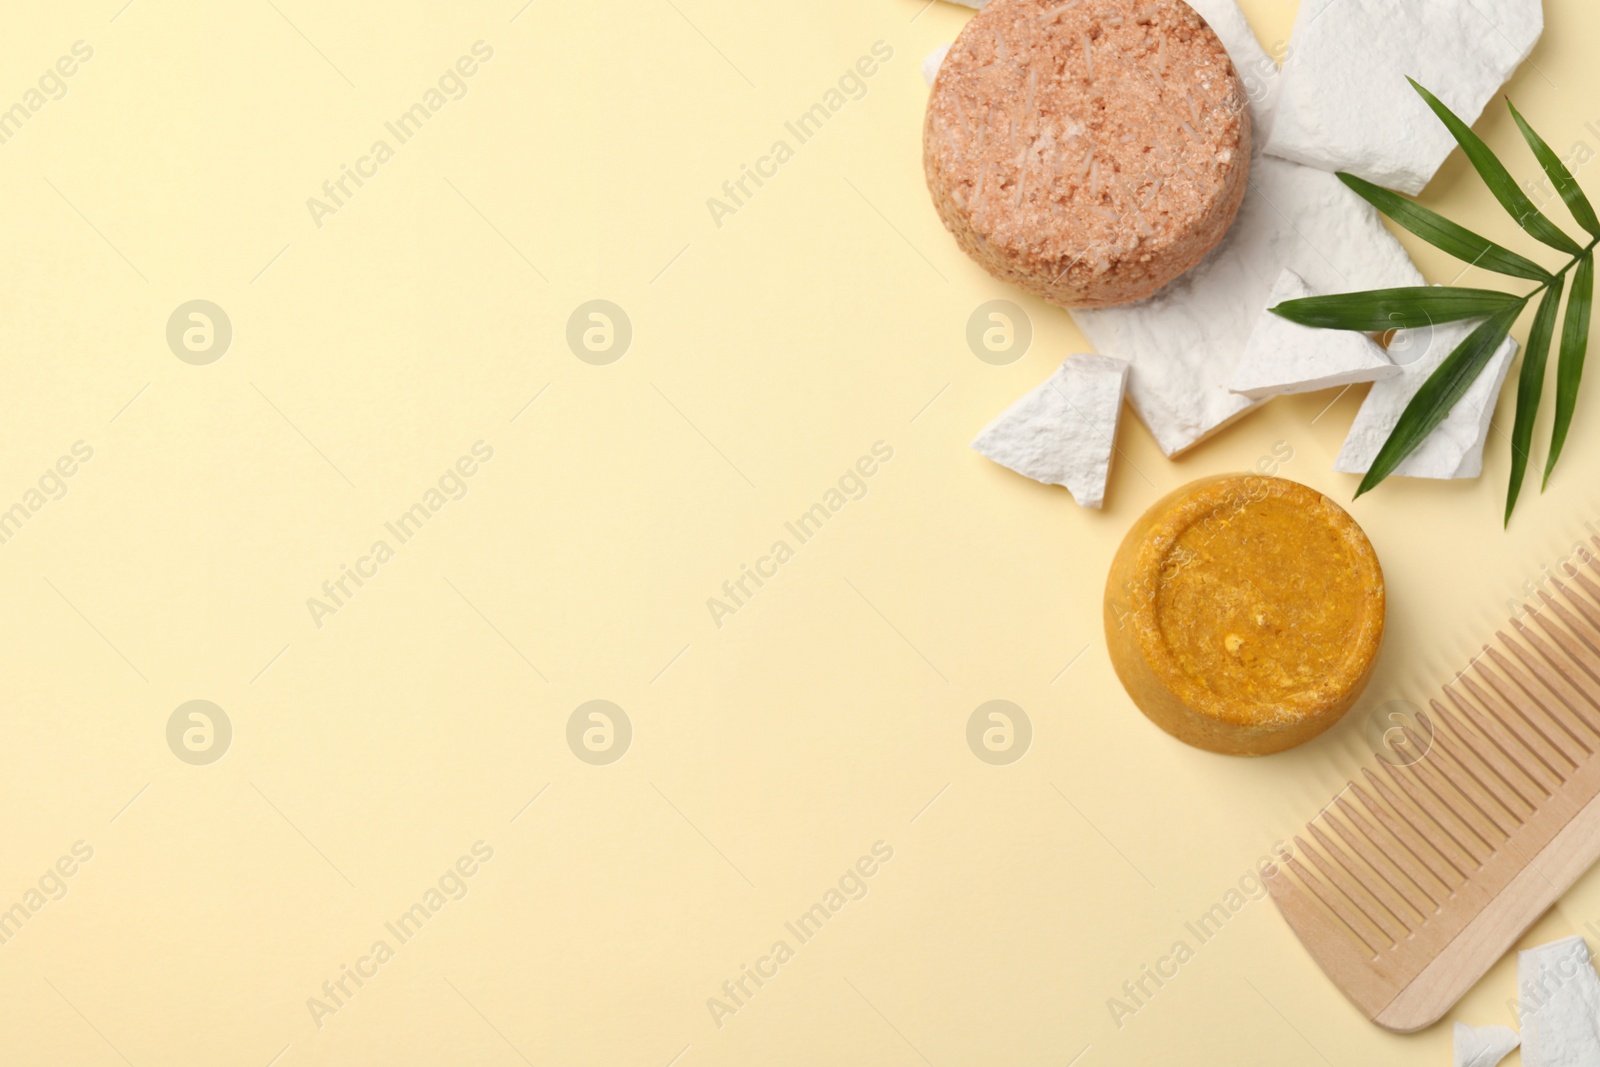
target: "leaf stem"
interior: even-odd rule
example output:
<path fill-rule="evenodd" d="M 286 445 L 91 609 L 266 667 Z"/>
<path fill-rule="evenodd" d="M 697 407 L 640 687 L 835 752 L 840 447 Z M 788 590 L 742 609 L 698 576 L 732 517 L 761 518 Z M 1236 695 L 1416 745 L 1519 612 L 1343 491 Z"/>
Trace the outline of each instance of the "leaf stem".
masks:
<path fill-rule="evenodd" d="M 1578 254 L 1571 256 L 1567 264 L 1551 275 L 1549 279 L 1540 283 L 1523 298 L 1525 303 L 1565 276 L 1580 259 L 1594 251 L 1600 243 L 1600 236 L 1590 240 Z"/>

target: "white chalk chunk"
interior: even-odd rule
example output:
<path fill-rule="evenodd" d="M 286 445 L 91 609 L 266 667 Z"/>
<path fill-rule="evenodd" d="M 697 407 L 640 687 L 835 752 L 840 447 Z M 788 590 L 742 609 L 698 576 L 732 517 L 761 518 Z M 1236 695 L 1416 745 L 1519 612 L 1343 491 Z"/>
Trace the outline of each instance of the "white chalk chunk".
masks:
<path fill-rule="evenodd" d="M 952 45 L 947 43 L 936 48 L 923 59 L 921 65 L 921 71 L 926 83 L 931 87 L 944 60 Z"/>
<path fill-rule="evenodd" d="M 1584 938 L 1575 936 L 1518 953 L 1518 998 L 1522 1047 L 1522 1063 L 1527 1067 L 1585 1067 L 1600 1063 L 1600 977 L 1595 973 Z"/>
<path fill-rule="evenodd" d="M 1257 153 L 1251 160 L 1250 184 L 1231 231 L 1203 262 L 1144 302 L 1124 307 L 1071 313 L 1080 328 L 1099 352 L 1130 361 L 1128 401 L 1168 456 L 1183 452 L 1260 403 L 1229 391 L 1228 384 L 1279 275 L 1290 267 L 1318 291 L 1341 292 L 1424 284 L 1400 243 L 1385 229 L 1376 212 L 1330 173 Z M 1276 67 L 1254 35 L 1234 0 L 1189 0 L 1218 35 L 1245 81 L 1258 140 L 1276 122 L 1281 79 L 1269 75 Z M 1261 75 L 1254 83 L 1246 72 Z"/>
<path fill-rule="evenodd" d="M 1475 1027 L 1456 1022 L 1453 1033 L 1453 1067 L 1494 1067 L 1519 1044 L 1519 1035 L 1508 1027 L 1494 1025 Z"/>
<path fill-rule="evenodd" d="M 1429 89 L 1470 125 L 1532 50 L 1544 27 L 1540 0 L 1302 0 L 1282 71 L 1283 90 L 1278 114 L 1265 147 L 1266 153 L 1324 169 L 1348 171 L 1381 185 L 1414 195 L 1423 190 L 1456 143 L 1406 80 L 1407 74 Z"/>
<path fill-rule="evenodd" d="M 1397 332 L 1388 351 L 1402 372 L 1397 376 L 1374 383 L 1362 405 L 1334 465 L 1335 471 L 1366 474 L 1409 402 L 1431 374 L 1477 324 L 1470 322 Z M 1508 337 L 1491 357 L 1483 371 L 1441 423 L 1392 473 L 1402 476 L 1441 479 L 1475 478 L 1481 474 L 1485 444 L 1499 394 L 1519 345 L 1515 339 Z"/>
<path fill-rule="evenodd" d="M 1401 372 L 1380 346 L 1363 332 L 1309 328 L 1272 313 L 1270 308 L 1285 301 L 1320 296 L 1296 273 L 1286 267 L 1271 290 L 1266 311 L 1258 318 L 1230 384 L 1230 390 L 1255 400 L 1279 395 L 1304 392 L 1397 376 Z"/>
<path fill-rule="evenodd" d="M 1047 484 L 1065 486 L 1079 505 L 1090 508 L 1102 507 L 1128 371 L 1126 362 L 1098 355 L 1077 355 L 1069 357 L 1052 376 L 1021 398 L 983 430 L 970 446 L 991 460 L 1025 476 Z"/>

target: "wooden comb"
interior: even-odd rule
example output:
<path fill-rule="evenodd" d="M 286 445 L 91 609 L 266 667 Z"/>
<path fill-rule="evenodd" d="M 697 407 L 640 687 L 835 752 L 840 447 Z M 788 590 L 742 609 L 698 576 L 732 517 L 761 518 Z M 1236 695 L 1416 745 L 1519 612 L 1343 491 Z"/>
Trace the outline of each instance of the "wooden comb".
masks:
<path fill-rule="evenodd" d="M 1539 592 L 1539 602 L 1509 621 L 1516 638 L 1502 631 L 1431 703 L 1425 722 L 1390 729 L 1377 771 L 1367 768 L 1306 826 L 1309 840 L 1296 836 L 1294 853 L 1263 870 L 1265 883 L 1280 912 L 1325 973 L 1374 1023 L 1396 1032 L 1413 1032 L 1436 1022 L 1600 856 L 1600 571 L 1596 557 L 1580 550 L 1581 567 L 1566 566 L 1570 584 L 1551 578 L 1556 595 Z"/>

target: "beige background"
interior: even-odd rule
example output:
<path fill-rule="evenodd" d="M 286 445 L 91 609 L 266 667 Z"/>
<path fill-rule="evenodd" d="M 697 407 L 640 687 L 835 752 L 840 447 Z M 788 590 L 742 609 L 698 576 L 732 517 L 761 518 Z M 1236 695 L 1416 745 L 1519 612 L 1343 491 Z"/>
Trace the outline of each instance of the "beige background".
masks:
<path fill-rule="evenodd" d="M 79 440 L 94 454 L 0 549 L 1 908 L 63 885 L 0 949 L 0 1060 L 33 1064 L 821 1064 L 1447 1063 L 1448 1027 L 1403 1039 L 1372 1028 L 1331 988 L 1267 903 L 1250 903 L 1134 1016 L 1115 1024 L 1106 1002 L 1177 942 L 1361 763 L 1370 710 L 1423 695 L 1468 658 L 1524 587 L 1600 517 L 1600 419 L 1580 416 L 1557 480 L 1500 532 L 1510 390 L 1478 483 L 1391 483 L 1353 505 L 1391 580 L 1391 635 L 1366 700 L 1336 731 L 1299 751 L 1253 763 L 1190 751 L 1147 724 L 1122 694 L 1103 652 L 1098 602 L 1109 553 L 1133 518 L 1167 488 L 1292 448 L 1281 472 L 1348 500 L 1354 481 L 1329 469 L 1361 391 L 1279 400 L 1172 464 L 1128 418 L 1104 514 L 985 462 L 965 447 L 980 426 L 1084 343 L 1065 314 L 1006 290 L 963 259 L 935 220 L 920 177 L 921 57 L 969 17 L 943 2 L 826 0 L 763 10 L 716 0 L 347 3 L 115 1 L 17 6 L 0 37 L 0 107 L 10 107 L 79 40 L 94 54 L 0 151 L 3 220 L 0 508 L 16 503 Z M 1600 14 L 1581 0 L 1547 0 L 1547 35 L 1509 91 L 1555 146 L 1600 142 L 1600 73 L 1591 56 Z M 879 440 L 894 450 L 866 488 L 719 629 L 705 604 Z M 894 53 L 847 106 L 720 228 L 705 204 L 880 40 Z M 306 605 L 480 439 L 494 458 L 319 629 Z M 494 56 L 319 229 L 306 205 L 480 39 Z M 1032 315 L 1033 349 L 1009 367 L 980 363 L 963 338 L 973 308 L 1003 296 Z M 991 698 L 1017 702 L 1033 723 L 1032 747 L 1009 767 L 980 763 L 964 739 L 969 714 Z M 634 341 L 611 366 L 580 363 L 563 339 L 569 314 L 595 297 L 626 309 Z M 591 698 L 617 702 L 635 731 L 622 760 L 591 767 L 567 748 L 567 718 Z M 167 317 L 193 298 L 225 308 L 235 335 L 223 359 L 194 367 L 167 348 Z M 220 761 L 193 767 L 168 750 L 167 718 L 191 698 L 221 705 L 235 733 Z M 1426 191 L 1426 202 L 1525 248 L 1457 156 Z M 880 840 L 894 855 L 807 945 L 784 930 Z M 494 857 L 405 945 L 385 930 L 481 840 Z M 795 956 L 719 1028 L 706 1002 L 783 937 Z M 306 1002 L 383 937 L 394 954 L 319 1027 Z M 1588 877 L 1527 938 L 1535 944 L 1600 922 L 1600 878 Z M 1504 959 L 1452 1018 L 1507 1023 L 1515 966 Z M 1288 38 L 1293 3 L 1245 3 L 1265 45 Z M 1496 107 L 1478 128 L 1530 177 L 1509 118 Z M 94 855 L 59 884 L 45 873 L 80 840 Z M 1450 281 L 1455 265 L 1407 240 L 1431 280 Z"/>

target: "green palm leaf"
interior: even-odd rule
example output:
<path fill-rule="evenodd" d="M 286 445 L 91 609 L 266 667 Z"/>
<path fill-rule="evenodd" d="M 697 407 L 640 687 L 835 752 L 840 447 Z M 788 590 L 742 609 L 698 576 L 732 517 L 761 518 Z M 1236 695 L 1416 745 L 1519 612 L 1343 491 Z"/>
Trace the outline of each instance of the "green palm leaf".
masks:
<path fill-rule="evenodd" d="M 1595 237 L 1600 238 L 1600 222 L 1591 203 L 1576 182 L 1568 168 L 1548 145 L 1529 125 L 1508 99 L 1507 104 L 1515 121 L 1534 154 L 1573 216 L 1583 229 Z"/>
<path fill-rule="evenodd" d="M 1557 380 L 1557 404 L 1551 444 L 1542 485 L 1547 485 L 1565 442 L 1575 408 L 1588 342 L 1594 283 L 1594 254 L 1592 250 L 1586 252 L 1578 259 L 1563 328 Z"/>
<path fill-rule="evenodd" d="M 1584 249 L 1539 211 L 1484 142 L 1458 117 L 1429 91 L 1413 79 L 1407 79 L 1450 131 L 1486 185 L 1505 209 L 1525 231 L 1538 240 L 1569 255 L 1580 255 Z"/>
<path fill-rule="evenodd" d="M 1493 272 L 1542 282 L 1549 279 L 1551 273 L 1536 263 L 1477 234 L 1400 195 L 1351 174 L 1340 172 L 1337 176 L 1356 193 L 1398 224 L 1422 239 L 1463 261 Z"/>
<path fill-rule="evenodd" d="M 1558 278 L 1545 292 L 1532 323 L 1519 379 L 1514 426 L 1511 441 L 1511 473 L 1503 521 L 1508 524 L 1525 477 L 1535 420 L 1542 395 L 1546 364 L 1553 334 L 1562 290 L 1562 279 Z"/>
<path fill-rule="evenodd" d="M 1523 298 L 1495 290 L 1430 286 L 1420 286 L 1358 292 L 1288 300 L 1270 309 L 1273 313 L 1304 326 L 1347 330 L 1376 331 L 1424 326 L 1490 315 L 1522 302 Z"/>
<path fill-rule="evenodd" d="M 1410 401 L 1357 489 L 1357 497 L 1369 491 L 1391 474 L 1431 433 L 1461 399 L 1505 338 L 1525 302 L 1519 302 L 1487 318 L 1445 358 Z"/>
<path fill-rule="evenodd" d="M 1508 524 L 1526 480 L 1532 438 L 1551 357 L 1564 287 L 1568 289 L 1556 371 L 1556 410 L 1543 480 L 1547 485 L 1570 431 L 1586 356 L 1594 295 L 1596 249 L 1600 247 L 1600 215 L 1573 177 L 1571 170 L 1507 100 L 1513 119 L 1543 171 L 1590 240 L 1582 246 L 1543 214 L 1476 133 L 1427 89 L 1411 79 L 1412 85 L 1451 134 L 1497 201 L 1527 234 L 1568 256 L 1564 265 L 1553 271 L 1398 194 L 1349 173 L 1337 174 L 1342 183 L 1396 224 L 1467 264 L 1536 283 L 1527 294 L 1507 294 L 1488 289 L 1412 286 L 1283 301 L 1269 310 L 1285 319 L 1309 327 L 1372 332 L 1482 319 L 1430 374 L 1410 400 L 1356 489 L 1358 498 L 1392 475 L 1426 440 L 1464 398 L 1531 301 L 1539 296 L 1519 377 L 1511 444 L 1513 457 L 1503 518 Z"/>

